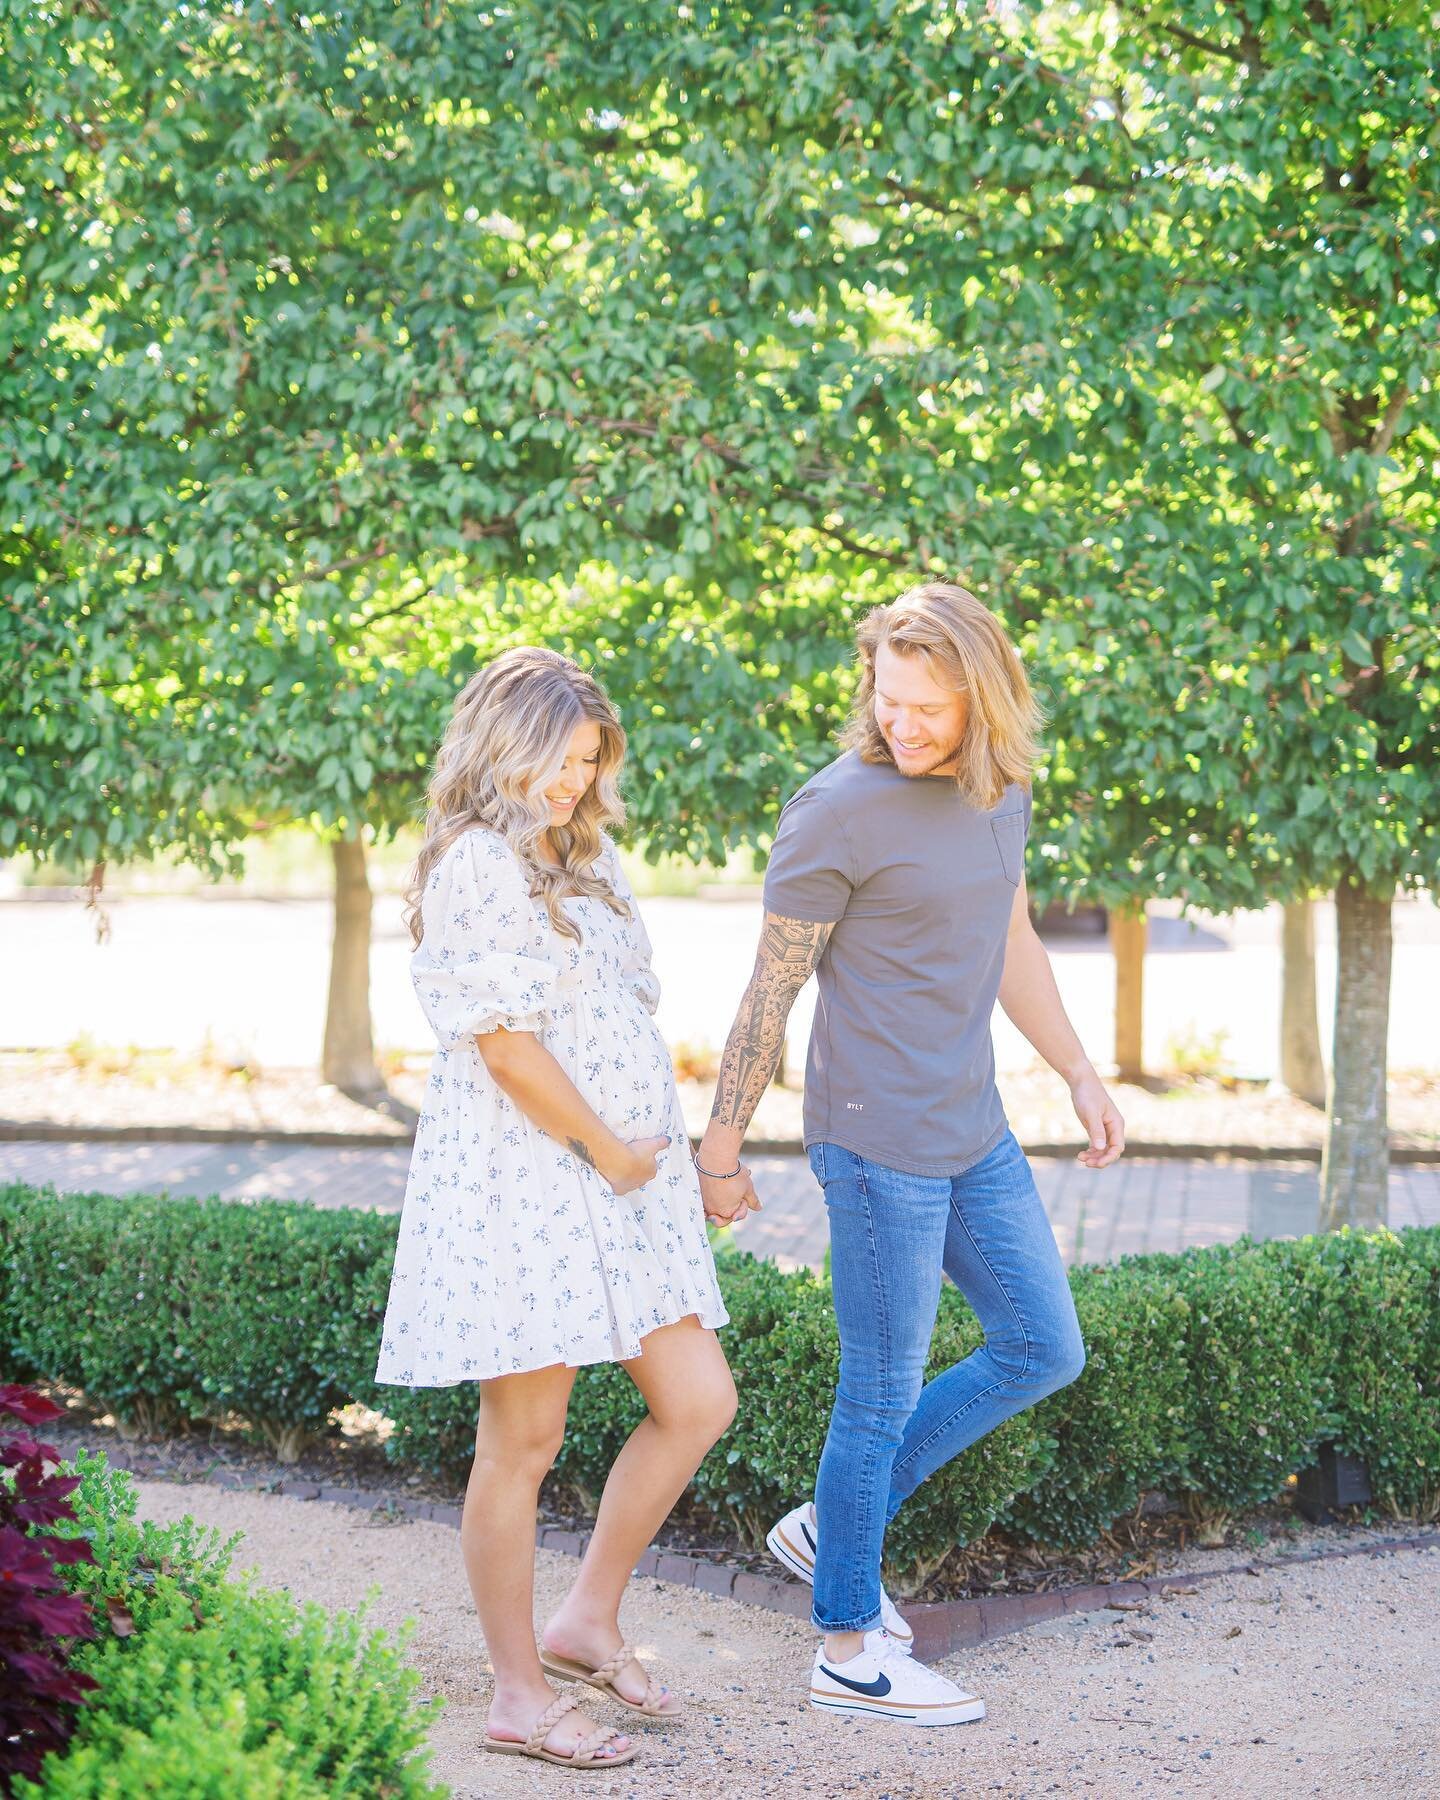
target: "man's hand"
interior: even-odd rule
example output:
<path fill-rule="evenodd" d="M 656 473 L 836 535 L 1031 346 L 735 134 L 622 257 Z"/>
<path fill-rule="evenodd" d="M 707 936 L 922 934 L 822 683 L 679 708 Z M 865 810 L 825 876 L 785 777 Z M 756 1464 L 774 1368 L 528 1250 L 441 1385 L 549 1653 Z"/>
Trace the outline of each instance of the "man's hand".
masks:
<path fill-rule="evenodd" d="M 749 1212 L 761 1210 L 761 1203 L 755 1191 L 750 1170 L 742 1165 L 738 1174 L 728 1179 L 699 1175 L 703 1208 L 706 1218 L 719 1225 L 730 1225 L 743 1220 Z M 707 1161 L 702 1149 L 699 1160 L 707 1167 L 722 1166 Z"/>
<path fill-rule="evenodd" d="M 1106 1168 L 1119 1159 L 1125 1147 L 1125 1128 L 1122 1116 L 1093 1068 L 1088 1067 L 1070 1083 L 1072 1100 L 1077 1116 L 1089 1135 L 1089 1144 L 1076 1158 L 1084 1166 L 1096 1169 Z"/>
<path fill-rule="evenodd" d="M 788 1016 L 795 996 L 813 971 L 834 927 L 830 923 L 796 920 L 766 912 L 755 966 L 721 1058 L 711 1119 L 697 1154 L 700 1167 L 721 1171 L 720 1179 L 700 1175 L 705 1216 L 717 1224 L 733 1224 L 761 1208 L 747 1167 L 726 1179 L 737 1163 L 747 1127 L 779 1061 Z"/>

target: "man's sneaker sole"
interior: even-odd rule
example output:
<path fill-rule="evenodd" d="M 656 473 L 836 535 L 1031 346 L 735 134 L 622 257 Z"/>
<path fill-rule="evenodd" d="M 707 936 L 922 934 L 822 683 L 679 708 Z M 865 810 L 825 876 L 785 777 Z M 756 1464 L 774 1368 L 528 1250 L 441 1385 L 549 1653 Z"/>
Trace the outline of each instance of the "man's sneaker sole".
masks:
<path fill-rule="evenodd" d="M 814 1575 L 814 1547 L 803 1524 L 795 1527 L 793 1536 L 784 1528 L 792 1515 L 787 1515 L 767 1532 L 766 1543 L 773 1556 L 793 1574 L 806 1583 L 813 1585 Z M 890 1632 L 895 1642 L 908 1651 L 913 1644 L 913 1630 L 897 1611 L 903 1630 Z"/>
<path fill-rule="evenodd" d="M 925 1727 L 947 1726 L 979 1721 L 985 1717 L 985 1703 L 977 1698 L 961 1702 L 904 1702 L 839 1693 L 812 1685 L 810 1697 L 812 1707 L 822 1710 L 883 1719 Z"/>
<path fill-rule="evenodd" d="M 797 1542 L 782 1530 L 783 1521 L 770 1529 L 766 1539 L 767 1546 L 778 1561 L 802 1580 L 813 1585 L 814 1571 L 814 1549 L 806 1546 L 802 1534 L 797 1533 Z"/>

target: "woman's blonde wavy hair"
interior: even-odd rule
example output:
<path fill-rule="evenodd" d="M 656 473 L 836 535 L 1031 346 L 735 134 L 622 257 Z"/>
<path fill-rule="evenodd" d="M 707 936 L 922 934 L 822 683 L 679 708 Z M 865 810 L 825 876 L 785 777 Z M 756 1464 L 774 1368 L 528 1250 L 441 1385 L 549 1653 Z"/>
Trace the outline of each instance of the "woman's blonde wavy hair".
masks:
<path fill-rule="evenodd" d="M 996 805 L 1010 782 L 1030 787 L 1044 715 L 1031 690 L 1017 651 L 997 617 L 964 588 L 940 581 L 916 585 L 893 602 L 870 610 L 856 632 L 862 673 L 841 742 L 868 763 L 895 762 L 876 720 L 874 706 L 876 653 L 882 644 L 902 655 L 923 655 L 937 683 L 969 696 L 968 720 L 957 754 L 956 784 L 966 801 L 984 811 Z"/>
<path fill-rule="evenodd" d="M 597 681 L 564 656 L 540 647 L 519 647 L 504 652 L 472 677 L 458 696 L 440 745 L 428 789 L 423 842 L 405 891 L 405 922 L 417 947 L 423 935 L 421 903 L 429 875 L 449 845 L 464 831 L 480 825 L 498 833 L 516 854 L 527 875 L 531 896 L 542 901 L 557 933 L 578 940 L 582 934 L 559 904 L 567 896 L 584 895 L 601 899 L 622 916 L 630 916 L 627 903 L 589 869 L 602 852 L 602 829 L 622 827 L 626 813 L 618 785 L 627 740 L 616 710 Z M 544 791 L 562 770 L 572 732 L 586 720 L 600 726 L 598 770 L 565 825 L 552 827 Z M 540 839 L 547 830 L 562 862 L 555 866 L 540 856 Z"/>

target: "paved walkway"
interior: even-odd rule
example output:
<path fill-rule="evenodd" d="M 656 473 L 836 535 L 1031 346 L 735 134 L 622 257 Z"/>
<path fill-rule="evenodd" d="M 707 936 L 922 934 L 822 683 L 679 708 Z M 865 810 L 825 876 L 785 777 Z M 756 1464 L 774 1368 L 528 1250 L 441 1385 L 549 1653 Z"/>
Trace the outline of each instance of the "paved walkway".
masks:
<path fill-rule="evenodd" d="M 1303 1235 L 1317 1226 L 1318 1177 L 1315 1165 L 1274 1161 L 1248 1164 L 1128 1157 L 1109 1171 L 1093 1172 L 1070 1160 L 1034 1159 L 1035 1176 L 1067 1264 L 1111 1261 L 1128 1254 L 1234 1241 L 1245 1233 L 1257 1238 Z M 282 1198 L 396 1211 L 402 1204 L 409 1149 L 343 1149 L 230 1144 L 7 1142 L 0 1145 L 0 1179 L 51 1184 L 66 1191 L 153 1192 L 245 1199 Z M 796 1156 L 751 1158 L 764 1209 L 736 1231 L 738 1244 L 787 1267 L 820 1266 L 828 1237 L 821 1197 L 805 1163 Z M 1390 1221 L 1393 1226 L 1440 1224 L 1440 1166 L 1411 1165 L 1391 1170 Z"/>

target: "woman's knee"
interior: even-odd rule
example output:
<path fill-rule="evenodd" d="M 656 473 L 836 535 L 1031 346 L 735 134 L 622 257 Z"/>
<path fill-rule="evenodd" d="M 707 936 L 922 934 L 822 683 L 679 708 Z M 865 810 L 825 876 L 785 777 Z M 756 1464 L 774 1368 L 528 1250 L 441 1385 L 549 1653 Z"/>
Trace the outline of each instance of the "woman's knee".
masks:
<path fill-rule="evenodd" d="M 733 1422 L 738 1406 L 738 1398 L 731 1370 L 722 1364 L 720 1368 L 707 1374 L 704 1380 L 689 1385 L 682 1398 L 669 1398 L 658 1407 L 652 1403 L 651 1414 L 662 1429 L 679 1432 L 708 1446 L 717 1441 Z"/>
<path fill-rule="evenodd" d="M 734 1377 L 728 1368 L 720 1368 L 686 1396 L 686 1403 L 679 1413 L 679 1421 L 685 1430 L 712 1445 L 732 1427 L 740 1399 L 734 1390 Z M 671 1425 L 675 1420 L 675 1409 L 671 1409 Z"/>
<path fill-rule="evenodd" d="M 722 1381 L 717 1382 L 706 1400 L 707 1426 L 712 1442 L 718 1440 L 734 1421 L 738 1408 L 738 1396 L 733 1377 L 727 1367 Z"/>
<path fill-rule="evenodd" d="M 913 1414 L 923 1385 L 923 1377 L 919 1372 L 880 1379 L 871 1374 L 857 1372 L 843 1362 L 835 1392 L 833 1418 L 852 1436 L 868 1437 L 882 1444 L 897 1445 L 903 1437 L 905 1428 Z"/>
<path fill-rule="evenodd" d="M 528 1474 L 538 1481 L 552 1468 L 563 1444 L 565 1420 L 563 1411 L 558 1418 L 540 1414 L 526 1415 L 512 1411 L 490 1415 L 482 1408 L 476 1436 L 476 1464 L 490 1464 L 500 1471 Z"/>

